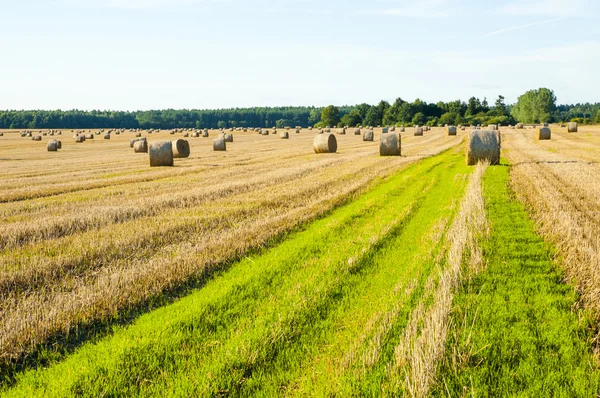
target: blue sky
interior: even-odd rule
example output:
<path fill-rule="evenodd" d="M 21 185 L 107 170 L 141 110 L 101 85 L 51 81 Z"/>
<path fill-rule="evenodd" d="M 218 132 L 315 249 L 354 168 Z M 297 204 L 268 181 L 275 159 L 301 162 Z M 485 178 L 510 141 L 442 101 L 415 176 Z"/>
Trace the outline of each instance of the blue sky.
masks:
<path fill-rule="evenodd" d="M 500 93 L 511 103 L 526 90 L 545 86 L 554 90 L 560 103 L 600 102 L 600 0 L 507 0 L 503 1 L 445 0 L 346 0 L 29 0 L 0 0 L 0 109 L 102 109 L 125 110 L 171 108 L 213 108 L 259 106 L 375 103 L 382 99 L 393 101 L 397 96 L 410 101 L 416 98 L 431 102 L 487 97 L 491 104 Z"/>

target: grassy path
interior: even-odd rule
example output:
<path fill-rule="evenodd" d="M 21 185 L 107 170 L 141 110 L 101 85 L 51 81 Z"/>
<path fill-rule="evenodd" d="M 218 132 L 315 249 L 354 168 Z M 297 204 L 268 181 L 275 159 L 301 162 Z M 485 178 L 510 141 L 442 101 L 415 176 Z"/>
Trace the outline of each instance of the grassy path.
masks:
<path fill-rule="evenodd" d="M 578 299 L 572 287 L 564 283 L 561 272 L 554 263 L 552 250 L 535 231 L 535 227 L 519 201 L 512 197 L 509 187 L 509 167 L 490 167 L 484 179 L 484 192 L 491 233 L 489 241 L 483 242 L 483 250 L 488 263 L 487 269 L 472 279 L 455 298 L 454 327 L 451 332 L 435 395 L 449 396 L 539 396 L 592 397 L 600 394 L 600 375 L 590 352 L 590 322 L 584 313 L 572 311 Z"/>
<path fill-rule="evenodd" d="M 95 344 L 87 344 L 65 360 L 44 369 L 33 370 L 18 376 L 17 385 L 3 393 L 7 396 L 72 395 L 102 396 L 137 395 L 292 395 L 378 393 L 397 344 L 411 312 L 435 279 L 434 270 L 443 265 L 443 238 L 455 214 L 471 170 L 465 166 L 462 154 L 453 150 L 413 165 L 385 181 L 364 195 L 290 237 L 276 248 L 237 263 L 192 294 L 173 304 L 147 314 L 127 328 L 115 328 L 114 334 Z"/>

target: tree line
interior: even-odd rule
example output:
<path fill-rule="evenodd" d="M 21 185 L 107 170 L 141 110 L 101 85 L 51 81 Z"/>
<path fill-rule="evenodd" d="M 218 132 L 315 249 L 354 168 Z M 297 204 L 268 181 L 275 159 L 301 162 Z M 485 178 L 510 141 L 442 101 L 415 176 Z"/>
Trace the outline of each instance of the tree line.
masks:
<path fill-rule="evenodd" d="M 500 94 L 492 105 L 484 98 L 471 97 L 467 102 L 459 101 L 428 103 L 419 99 L 409 102 L 398 97 L 393 103 L 382 101 L 375 105 L 365 103 L 353 106 L 303 107 L 262 107 L 207 110 L 174 110 L 123 111 L 43 110 L 12 110 L 0 111 L 0 129 L 89 128 L 157 128 L 162 129 L 185 128 L 275 127 L 296 126 L 342 126 L 419 125 L 502 124 L 578 121 L 582 123 L 600 123 L 600 103 L 587 104 L 556 105 L 556 97 L 552 91 L 546 88 L 528 91 L 519 97 L 516 104 L 508 105 Z"/>

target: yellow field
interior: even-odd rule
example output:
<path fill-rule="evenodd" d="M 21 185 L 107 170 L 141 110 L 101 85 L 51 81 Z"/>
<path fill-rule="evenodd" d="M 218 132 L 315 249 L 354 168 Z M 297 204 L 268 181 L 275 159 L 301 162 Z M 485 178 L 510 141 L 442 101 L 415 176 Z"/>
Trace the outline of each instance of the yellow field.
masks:
<path fill-rule="evenodd" d="M 191 156 L 186 159 L 175 159 L 175 167 L 149 168 L 148 154 L 135 154 L 128 144 L 134 133 L 126 132 L 104 141 L 102 134 L 83 143 L 74 143 L 71 130 L 64 130 L 61 137 L 44 137 L 40 143 L 6 130 L 0 141 L 0 230 L 0 249 L 3 255 L 0 259 L 0 359 L 18 358 L 57 333 L 66 333 L 78 326 L 109 318 L 125 310 L 134 309 L 167 290 L 176 288 L 191 278 L 200 278 L 216 266 L 266 244 L 272 238 L 328 211 L 338 204 L 363 191 L 376 179 L 389 175 L 410 163 L 457 145 L 465 138 L 465 131 L 453 137 L 437 128 L 421 137 L 414 137 L 410 128 L 403 136 L 402 157 L 379 157 L 379 129 L 373 142 L 364 142 L 349 129 L 347 135 L 337 135 L 339 153 L 315 155 L 311 146 L 315 132 L 303 130 L 298 135 L 291 129 L 289 140 L 280 139 L 278 135 L 261 136 L 254 132 L 234 132 L 234 143 L 228 143 L 227 152 L 212 152 L 212 140 L 218 133 L 212 130 L 209 138 L 190 138 Z M 182 134 L 171 135 L 167 132 L 144 134 L 149 141 L 182 138 Z M 47 152 L 46 143 L 53 138 L 61 139 L 63 148 L 57 152 Z"/>

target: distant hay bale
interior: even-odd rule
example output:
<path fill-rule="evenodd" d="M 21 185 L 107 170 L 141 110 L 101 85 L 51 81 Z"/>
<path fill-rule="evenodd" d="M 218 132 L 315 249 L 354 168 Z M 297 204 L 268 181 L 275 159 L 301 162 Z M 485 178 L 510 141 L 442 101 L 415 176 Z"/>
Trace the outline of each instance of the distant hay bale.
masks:
<path fill-rule="evenodd" d="M 190 153 L 190 146 L 188 140 L 178 139 L 173 141 L 172 142 L 172 148 L 173 158 L 185 158 L 189 157 Z"/>
<path fill-rule="evenodd" d="M 345 135 L 346 133 L 346 128 L 342 128 L 340 129 L 339 129 L 337 133 L 341 135 Z"/>
<path fill-rule="evenodd" d="M 371 143 L 374 139 L 374 133 L 372 130 L 368 130 L 363 133 L 363 141 L 371 141 Z"/>
<path fill-rule="evenodd" d="M 147 141 L 143 140 L 140 140 L 135 142 L 133 147 L 134 151 L 134 153 L 148 153 L 148 145 Z"/>
<path fill-rule="evenodd" d="M 173 166 L 173 160 L 172 145 L 171 141 L 159 141 L 150 143 L 148 148 L 150 164 L 151 167 Z"/>
<path fill-rule="evenodd" d="M 170 131 L 170 135 L 174 135 L 175 133 L 175 131 Z M 138 136 L 137 133 L 136 136 Z"/>
<path fill-rule="evenodd" d="M 189 137 L 189 133 L 187 132 L 183 134 L 184 139 L 185 138 L 188 138 Z"/>
<path fill-rule="evenodd" d="M 448 126 L 447 129 L 447 135 L 452 136 L 457 135 L 457 127 L 455 126 Z"/>
<path fill-rule="evenodd" d="M 3 132 L 0 132 L 0 137 L 5 135 L 4 134 Z"/>
<path fill-rule="evenodd" d="M 135 143 L 135 142 L 142 141 L 146 141 L 146 138 L 144 137 L 140 138 L 135 138 L 130 140 L 130 148 L 133 148 Z"/>
<path fill-rule="evenodd" d="M 549 127 L 549 124 L 547 123 L 543 123 L 542 127 Z"/>
<path fill-rule="evenodd" d="M 233 142 L 233 135 L 229 133 L 224 133 L 222 134 L 225 141 L 226 142 Z"/>
<path fill-rule="evenodd" d="M 466 155 L 467 161 L 467 165 L 474 165 L 478 162 L 488 160 L 493 165 L 499 164 L 500 158 L 501 138 L 499 132 L 494 130 L 474 130 L 469 132 Z"/>
<path fill-rule="evenodd" d="M 79 136 L 75 136 L 75 142 L 78 143 L 83 143 L 85 140 L 85 136 L 81 135 L 77 135 Z"/>
<path fill-rule="evenodd" d="M 499 130 L 498 129 L 498 125 L 496 124 L 489 124 L 488 126 L 488 130 L 495 131 Z"/>
<path fill-rule="evenodd" d="M 382 127 L 382 134 L 387 134 L 389 132 L 389 128 L 388 127 L 384 127 L 383 129 Z"/>
<path fill-rule="evenodd" d="M 269 135 L 269 131 L 265 129 L 265 130 L 262 131 L 261 135 L 265 135 L 263 136 Z"/>
<path fill-rule="evenodd" d="M 310 125 L 308 128 L 309 131 L 312 131 L 313 129 L 312 125 L 311 127 Z"/>
<path fill-rule="evenodd" d="M 111 137 L 110 134 L 105 134 L 104 137 L 104 139 L 109 140 L 110 140 Z"/>
<path fill-rule="evenodd" d="M 525 126 L 521 123 L 517 123 L 516 126 L 517 129 L 523 129 L 524 127 Z"/>
<path fill-rule="evenodd" d="M 200 133 L 198 132 L 193 132 L 192 135 L 193 138 L 196 138 L 200 137 Z"/>
<path fill-rule="evenodd" d="M 461 131 L 465 131 L 466 130 L 466 126 L 462 126 L 461 129 Z"/>
<path fill-rule="evenodd" d="M 358 127 L 358 129 L 355 129 L 354 134 L 355 135 L 361 135 L 361 131 Z"/>
<path fill-rule="evenodd" d="M 85 136 L 86 141 L 87 140 L 89 139 L 93 140 L 94 139 L 94 135 L 93 134 L 89 134 Z"/>
<path fill-rule="evenodd" d="M 403 126 L 400 127 L 400 132 L 405 132 L 405 127 Z"/>
<path fill-rule="evenodd" d="M 423 127 L 416 127 L 414 132 L 414 136 L 423 136 L 423 129 L 424 131 Z"/>
<path fill-rule="evenodd" d="M 314 139 L 313 144 L 314 151 L 318 154 L 321 153 L 333 153 L 337 152 L 337 140 L 334 134 L 317 134 Z"/>
<path fill-rule="evenodd" d="M 430 131 L 431 130 L 430 126 L 424 126 L 424 131 Z"/>
<path fill-rule="evenodd" d="M 48 142 L 47 146 L 47 150 L 50 152 L 54 152 L 58 151 L 59 147 L 58 142 L 53 140 L 52 140 Z"/>
<path fill-rule="evenodd" d="M 289 133 L 288 131 L 284 131 L 280 133 L 280 139 L 289 139 Z"/>
<path fill-rule="evenodd" d="M 324 131 L 324 132 L 329 133 L 331 132 L 331 129 L 328 127 L 326 127 Z"/>
<path fill-rule="evenodd" d="M 300 129 L 296 129 L 295 132 L 296 134 L 300 134 L 301 130 Z"/>
<path fill-rule="evenodd" d="M 401 136 L 394 132 L 392 133 L 382 134 L 380 137 L 380 156 L 401 156 Z"/>
<path fill-rule="evenodd" d="M 317 132 L 317 134 L 323 134 L 324 132 L 324 130 L 320 128 L 319 128 Z"/>
<path fill-rule="evenodd" d="M 548 127 L 539 127 L 537 130 L 538 140 L 550 140 L 551 138 L 551 129 Z"/>
<path fill-rule="evenodd" d="M 34 136 L 32 138 L 33 141 L 42 141 L 42 136 L 38 135 Z"/>
<path fill-rule="evenodd" d="M 226 151 L 226 142 L 223 136 L 221 135 L 218 136 L 218 137 L 213 140 L 213 150 L 216 151 Z"/>
<path fill-rule="evenodd" d="M 396 127 L 395 126 L 391 126 L 393 127 L 390 127 L 389 131 L 394 132 L 396 131 Z"/>
<path fill-rule="evenodd" d="M 574 133 L 578 131 L 578 124 L 575 122 L 569 122 L 567 125 L 568 132 L 570 133 Z"/>

